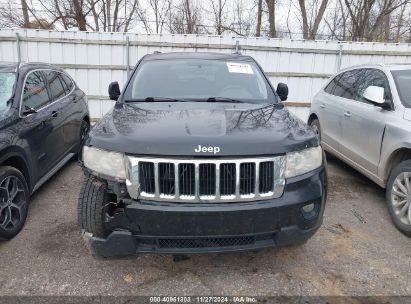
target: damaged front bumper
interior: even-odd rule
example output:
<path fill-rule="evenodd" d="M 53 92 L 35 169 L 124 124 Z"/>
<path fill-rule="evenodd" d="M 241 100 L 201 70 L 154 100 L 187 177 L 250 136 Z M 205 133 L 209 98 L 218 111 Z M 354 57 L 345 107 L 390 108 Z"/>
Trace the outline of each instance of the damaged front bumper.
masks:
<path fill-rule="evenodd" d="M 108 217 L 106 224 L 107 228 L 113 232 L 105 238 L 94 237 L 87 233 L 83 234 L 93 255 L 104 257 L 120 256 L 138 253 L 190 254 L 199 253 L 210 253 L 243 251 L 275 246 L 285 246 L 303 243 L 312 236 L 321 226 L 326 199 L 327 187 L 325 166 L 312 172 L 287 180 L 283 195 L 279 198 L 260 201 L 222 204 L 198 203 L 187 204 L 137 200 L 126 198 L 120 198 L 121 210 Z M 315 207 L 309 212 L 304 211 L 303 207 L 311 204 Z"/>

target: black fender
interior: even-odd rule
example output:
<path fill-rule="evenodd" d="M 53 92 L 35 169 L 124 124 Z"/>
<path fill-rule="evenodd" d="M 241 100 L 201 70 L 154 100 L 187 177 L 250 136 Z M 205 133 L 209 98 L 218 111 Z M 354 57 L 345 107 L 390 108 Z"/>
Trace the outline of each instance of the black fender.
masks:
<path fill-rule="evenodd" d="M 17 166 L 13 166 L 15 167 L 21 171 L 25 177 L 31 194 L 33 187 L 35 183 L 33 173 L 33 168 L 30 160 L 23 148 L 16 146 L 12 146 L 4 149 L 0 152 L 0 166 L 8 160 L 12 158 L 18 158 L 20 162 L 21 160 L 21 165 Z"/>

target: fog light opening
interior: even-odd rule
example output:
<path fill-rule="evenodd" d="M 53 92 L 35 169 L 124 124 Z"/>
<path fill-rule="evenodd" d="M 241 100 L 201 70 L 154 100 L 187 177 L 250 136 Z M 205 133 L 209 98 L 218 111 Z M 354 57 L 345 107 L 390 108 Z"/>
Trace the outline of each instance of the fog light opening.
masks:
<path fill-rule="evenodd" d="M 308 204 L 307 204 L 300 208 L 303 216 L 306 220 L 310 220 L 316 217 L 318 212 L 317 204 L 313 202 Z"/>
<path fill-rule="evenodd" d="M 305 213 L 309 213 L 313 211 L 315 207 L 315 204 L 313 203 L 309 203 L 311 204 L 308 204 L 302 207 L 302 209 Z"/>

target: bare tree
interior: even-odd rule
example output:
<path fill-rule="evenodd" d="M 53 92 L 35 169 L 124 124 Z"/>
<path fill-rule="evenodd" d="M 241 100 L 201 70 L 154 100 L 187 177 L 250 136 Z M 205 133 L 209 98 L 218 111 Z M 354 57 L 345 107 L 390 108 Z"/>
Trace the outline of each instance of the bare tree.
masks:
<path fill-rule="evenodd" d="M 186 24 L 186 33 L 191 34 L 195 33 L 194 32 L 194 29 L 196 25 L 196 11 L 194 10 L 190 0 L 183 0 L 182 5 L 182 12 L 183 12 Z"/>
<path fill-rule="evenodd" d="M 24 21 L 16 8 L 15 4 L 12 0 L 8 0 L 10 1 L 3 3 L 0 7 L 0 27 L 8 28 L 17 27 L 24 27 Z M 28 27 L 28 23 L 27 22 L 26 27 Z"/>
<path fill-rule="evenodd" d="M 66 0 L 37 0 L 41 7 L 42 6 L 46 13 L 45 14 L 49 24 L 54 27 L 54 24 L 59 23 L 63 25 L 64 29 L 75 28 L 81 31 L 86 31 L 87 29 L 86 17 L 89 15 L 89 11 L 84 0 L 74 0 L 70 1 Z M 43 13 L 38 13 L 38 10 L 31 5 L 27 6 L 29 12 L 37 22 L 37 23 L 41 24 L 43 22 L 40 22 L 44 15 Z"/>
<path fill-rule="evenodd" d="M 275 16 L 276 6 L 275 0 L 266 0 L 268 12 L 269 30 L 269 37 L 275 38 L 276 36 L 277 38 L 276 27 L 276 20 Z"/>
<path fill-rule="evenodd" d="M 233 3 L 231 8 L 233 13 L 232 12 L 231 22 L 227 22 L 227 25 L 224 26 L 225 29 L 237 35 L 242 36 L 248 36 L 252 35 L 254 30 L 253 26 L 255 18 L 255 14 L 252 12 L 249 1 L 238 0 Z"/>
<path fill-rule="evenodd" d="M 21 7 L 23 18 L 24 24 L 23 22 L 23 27 L 27 28 L 29 24 L 30 20 L 29 19 L 28 8 L 26 0 L 21 0 Z"/>
<path fill-rule="evenodd" d="M 290 4 L 288 8 L 286 23 L 287 29 L 289 36 L 290 40 L 292 37 L 292 33 L 290 23 L 290 16 L 292 7 L 292 3 L 290 1 Z"/>
<path fill-rule="evenodd" d="M 320 6 L 317 11 L 316 9 L 319 0 L 313 0 L 310 8 L 312 16 L 307 16 L 306 0 L 298 0 L 299 4 L 302 21 L 302 30 L 304 39 L 315 39 L 317 34 L 320 23 L 323 18 L 324 13 L 327 7 L 328 0 L 321 0 Z"/>
<path fill-rule="evenodd" d="M 111 32 L 128 31 L 130 26 L 133 22 L 134 17 L 137 15 L 140 19 L 143 18 L 143 12 L 138 0 L 88 0 L 87 8 L 93 17 L 93 25 L 87 23 L 87 26 L 92 29 L 98 31 Z M 122 15 L 121 11 L 124 11 L 124 15 Z"/>
<path fill-rule="evenodd" d="M 200 8 L 194 1 L 190 0 L 180 0 L 180 2 L 175 6 L 173 11 L 170 14 L 170 30 L 172 33 L 187 34 L 193 34 L 200 33 L 202 26 L 200 20 L 201 13 Z"/>
<path fill-rule="evenodd" d="M 105 24 L 108 32 L 111 32 L 112 30 L 111 10 L 111 0 L 106 0 L 106 1 L 103 0 L 103 4 L 105 2 L 105 6 L 104 4 L 105 10 L 105 15 L 106 17 Z"/>
<path fill-rule="evenodd" d="M 94 23 L 94 27 L 91 28 L 95 31 L 100 31 L 99 12 L 98 14 L 97 7 L 97 2 L 100 0 L 88 0 L 89 2 L 90 9 L 93 17 Z"/>
<path fill-rule="evenodd" d="M 155 33 L 161 33 L 163 30 L 164 25 L 171 9 L 172 1 L 170 0 L 149 0 L 148 2 L 151 9 L 154 15 Z"/>
<path fill-rule="evenodd" d="M 262 18 L 263 6 L 263 2 L 262 0 L 258 0 L 257 9 L 257 19 L 256 32 L 256 36 L 259 37 L 261 36 L 261 30 Z"/>
<path fill-rule="evenodd" d="M 77 22 L 77 26 L 80 31 L 85 31 L 87 30 L 86 25 L 86 16 L 88 15 L 88 11 L 87 13 L 86 10 L 85 4 L 83 0 L 72 0 L 73 5 L 72 14 L 73 19 Z"/>
<path fill-rule="evenodd" d="M 314 39 L 319 38 L 360 41 L 382 41 L 411 42 L 411 0 L 212 0 L 17 0 L 0 0 L 0 27 L 48 28 L 88 30 L 99 31 L 126 32 L 130 30 L 151 33 L 161 33 L 166 32 L 184 34 L 210 33 L 221 35 L 229 33 L 241 36 L 259 36 L 278 37 Z M 276 18 L 279 12 L 286 14 L 283 18 Z"/>
<path fill-rule="evenodd" d="M 223 25 L 226 19 L 227 19 L 225 15 L 225 8 L 227 1 L 228 0 L 211 0 L 212 12 L 212 13 L 214 17 L 214 26 L 216 30 L 216 34 L 220 35 L 222 34 L 224 30 L 224 26 Z"/>
<path fill-rule="evenodd" d="M 377 33 L 383 22 L 385 17 L 391 14 L 395 10 L 409 1 L 407 0 L 380 0 L 382 1 L 374 0 L 344 0 L 351 19 L 352 27 L 351 33 L 353 41 L 364 40 L 371 41 Z"/>
<path fill-rule="evenodd" d="M 401 6 L 399 15 L 397 17 L 395 27 L 395 36 L 394 38 L 395 42 L 400 42 L 401 36 L 404 34 L 404 27 L 405 19 L 404 21 L 405 11 L 407 7 L 407 3 L 405 3 Z M 408 29 L 405 30 L 406 32 Z"/>

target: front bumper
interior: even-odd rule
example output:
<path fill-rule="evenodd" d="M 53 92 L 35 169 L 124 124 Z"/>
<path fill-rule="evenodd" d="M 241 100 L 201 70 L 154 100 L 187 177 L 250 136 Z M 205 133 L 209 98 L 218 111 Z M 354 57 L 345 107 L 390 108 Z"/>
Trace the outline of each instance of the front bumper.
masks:
<path fill-rule="evenodd" d="M 196 203 L 188 204 L 122 199 L 124 206 L 122 212 L 116 213 L 107 221 L 107 228 L 114 231 L 106 238 L 98 238 L 85 233 L 89 247 L 94 255 L 105 257 L 127 255 L 135 253 L 150 253 L 183 254 L 229 252 L 251 250 L 267 247 L 293 245 L 303 243 L 313 235 L 321 225 L 326 198 L 327 188 L 327 180 L 325 166 L 314 171 L 298 177 L 287 180 L 283 195 L 280 198 L 254 202 L 228 203 L 224 204 Z M 315 206 L 314 211 L 307 213 L 302 212 L 302 207 L 312 202 Z"/>

